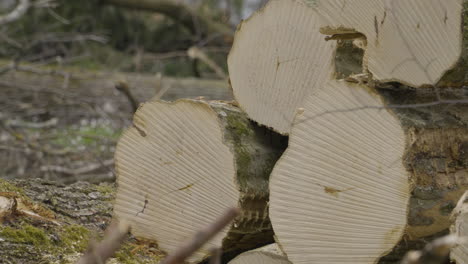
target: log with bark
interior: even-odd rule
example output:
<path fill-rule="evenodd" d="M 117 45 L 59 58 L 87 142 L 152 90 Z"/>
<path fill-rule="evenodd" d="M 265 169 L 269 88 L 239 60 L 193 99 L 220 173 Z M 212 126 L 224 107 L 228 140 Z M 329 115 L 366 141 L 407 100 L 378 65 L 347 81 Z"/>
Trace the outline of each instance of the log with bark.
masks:
<path fill-rule="evenodd" d="M 239 206 L 242 210 L 240 215 L 230 227 L 226 229 L 188 260 L 195 263 L 208 256 L 210 247 L 222 247 L 224 251 L 253 248 L 260 244 L 271 243 L 273 239 L 271 227 L 268 217 L 268 179 L 272 168 L 284 149 L 286 142 L 284 138 L 254 124 L 237 108 L 227 103 L 181 100 L 173 103 L 152 101 L 142 105 L 134 115 L 133 127 L 125 131 L 118 144 L 115 157 L 118 189 L 114 211 L 117 218 L 131 222 L 134 236 L 155 240 L 163 251 L 171 253 L 186 239 L 195 233 L 207 223 L 215 219 L 226 207 Z"/>
<path fill-rule="evenodd" d="M 384 109 L 359 109 L 359 106 L 342 104 L 348 101 L 359 104 L 382 103 L 378 94 L 367 94 L 367 89 L 361 85 L 337 81 L 334 91 L 342 94 L 348 89 L 349 98 L 332 95 L 333 100 L 324 101 L 332 107 L 335 100 L 339 105 L 338 111 L 315 116 L 305 109 L 303 127 L 312 139 L 296 143 L 292 133 L 288 152 L 294 151 L 304 158 L 303 163 L 287 165 L 283 186 L 291 186 L 289 193 L 278 198 L 273 192 L 271 197 L 273 206 L 271 216 L 284 222 L 285 233 L 291 234 L 291 239 L 308 243 L 307 249 L 299 248 L 299 254 L 309 259 L 316 258 L 306 254 L 315 248 L 310 244 L 317 239 L 318 232 L 293 232 L 301 224 L 310 225 L 326 215 L 311 209 L 312 203 L 300 197 L 311 195 L 311 201 L 329 201 L 316 207 L 330 212 L 330 218 L 336 218 L 332 204 L 338 204 L 347 198 L 354 206 L 346 203 L 340 206 L 359 210 L 346 210 L 348 219 L 337 222 L 339 226 L 352 225 L 356 230 L 354 235 L 341 232 L 332 238 L 340 241 L 345 237 L 355 242 L 359 234 L 368 232 L 368 222 L 362 219 L 371 216 L 364 210 L 374 210 L 376 224 L 371 235 L 376 235 L 379 228 L 383 237 L 389 241 L 385 251 L 389 251 L 399 241 L 404 229 L 406 234 L 397 251 L 384 258 L 380 263 L 394 263 L 401 258 L 409 246 L 418 250 L 424 243 L 412 243 L 436 234 L 444 234 L 449 226 L 450 210 L 467 185 L 468 119 L 466 106 L 449 108 L 439 106 L 428 109 L 402 109 L 395 115 Z M 248 135 L 252 125 L 239 110 L 232 106 L 213 102 L 209 107 L 205 102 L 180 101 L 175 103 L 151 102 L 143 105 L 135 117 L 135 127 L 125 133 L 119 144 L 116 157 L 119 191 L 115 212 L 120 217 L 131 219 L 136 236 L 156 240 L 163 250 L 170 252 L 206 221 L 196 222 L 200 217 L 210 219 L 210 213 L 203 210 L 220 211 L 229 205 L 246 202 L 247 216 L 257 219 L 241 231 L 237 230 L 225 231 L 220 239 L 207 246 L 193 261 L 201 259 L 208 253 L 209 247 L 226 238 L 244 243 L 241 248 L 246 249 L 271 241 L 271 233 L 265 213 L 268 188 L 267 173 L 259 181 L 257 172 L 251 174 L 249 190 L 238 193 L 234 179 L 236 174 L 221 167 L 222 155 L 208 152 L 219 153 L 221 146 L 230 146 L 231 164 L 236 162 L 236 171 L 245 168 L 243 150 L 235 145 L 240 141 L 245 146 L 255 146 L 249 153 L 254 153 L 272 143 L 267 139 L 260 148 L 254 143 L 272 133 L 263 128 L 252 138 L 236 139 L 236 135 Z M 312 152 L 325 148 L 333 154 L 335 142 L 353 144 L 367 140 L 371 142 L 364 147 L 378 151 L 379 155 L 371 155 L 371 160 L 362 158 L 362 149 L 341 149 L 336 157 L 328 160 L 334 169 L 346 176 L 352 175 L 347 182 L 342 176 L 329 185 L 334 175 L 321 179 L 316 174 L 311 174 L 312 185 L 290 175 L 304 166 L 313 166 L 315 161 L 310 159 Z M 330 122 L 338 128 L 326 130 L 320 138 L 309 127 L 310 123 L 321 125 L 323 119 L 337 118 L 337 114 L 348 116 L 348 122 Z M 217 130 L 227 140 L 213 150 L 213 130 Z M 263 199 L 243 200 L 237 196 L 254 192 L 263 193 Z M 358 130 L 340 134 L 339 126 L 344 126 L 353 120 Z M 385 133 L 370 132 L 366 124 L 370 122 L 376 129 L 380 129 L 379 123 L 386 128 Z M 372 163 L 381 166 L 379 181 L 372 174 Z M 402 92 L 380 91 L 388 101 Z M 274 230 L 281 245 L 287 244 L 279 227 Z M 388 222 L 396 223 L 400 221 L 399 230 L 388 232 Z M 329 136 L 336 137 L 330 144 L 316 142 Z M 223 116 L 228 121 L 227 125 L 208 126 L 205 122 L 223 123 Z M 398 190 L 392 195 L 392 184 L 401 184 L 402 190 Z M 213 169 L 216 176 L 209 176 L 209 181 L 200 180 L 200 174 L 205 178 Z M 411 99 L 418 101 L 425 97 L 416 92 Z M 400 142 L 393 143 L 388 140 L 397 138 L 392 133 L 400 134 Z M 369 188 L 348 187 L 362 182 Z M 415 181 L 411 183 L 412 192 L 403 188 L 409 188 L 408 176 Z M 235 250 L 236 246 L 224 244 L 225 250 Z M 276 191 L 275 180 L 277 176 L 273 173 L 272 191 Z M 387 203 L 397 201 L 401 197 L 407 197 L 394 206 Z M 342 107 L 348 107 L 356 110 L 342 113 Z M 174 227 L 185 224 L 193 227 L 181 229 Z M 354 168 L 348 166 L 347 157 L 352 159 Z M 349 252 L 343 252 L 347 257 L 357 261 Z M 367 173 L 355 174 L 367 166 Z M 241 119 L 229 118 L 232 114 L 240 115 Z M 401 159 L 402 151 L 406 152 L 405 163 Z M 253 164 L 261 165 L 262 160 L 252 160 Z M 236 195 L 230 196 L 229 191 L 217 191 L 227 188 Z M 294 145 L 303 145 L 299 151 L 294 150 Z M 385 164 L 387 159 L 392 162 L 386 167 L 377 163 Z M 277 210 L 280 205 L 277 200 L 284 201 L 284 206 Z M 406 135 L 411 135 L 409 143 L 405 142 Z M 325 235 L 326 239 L 333 237 L 331 232 Z M 331 219 L 325 218 L 326 223 L 334 223 Z M 370 196 L 360 198 L 361 192 Z M 287 215 L 278 217 L 277 211 Z M 362 221 L 362 229 L 355 228 Z M 400 148 L 400 154 L 391 149 Z M 195 148 L 190 145 L 201 141 Z M 456 114 L 462 119 L 453 119 Z M 281 169 L 281 160 L 276 170 Z M 237 225 L 246 220 L 237 220 Z M 386 155 L 397 155 L 388 159 Z M 340 253 L 338 248 L 332 255 Z M 355 199 L 361 199 L 357 206 Z M 388 129 L 392 123 L 394 130 Z M 322 168 L 330 168 L 321 163 Z M 381 251 L 375 258 L 385 253 Z M 214 165 L 204 163 L 212 161 Z M 302 236 L 307 241 L 299 240 Z"/>
<path fill-rule="evenodd" d="M 468 186 L 465 151 L 467 126 L 466 100 L 442 99 L 440 89 L 453 90 L 444 86 L 463 87 L 466 83 L 466 42 L 467 1 L 449 1 L 442 4 L 438 1 L 300 1 L 273 1 L 238 28 L 228 62 L 234 94 L 241 108 L 254 120 L 284 134 L 290 134 L 289 146 L 272 173 L 270 182 L 271 196 L 270 216 L 278 243 L 293 263 L 308 263 L 312 260 L 324 263 L 373 263 L 393 249 L 403 236 L 409 240 L 437 234 L 448 228 L 449 210 Z M 433 99 L 425 102 L 423 96 L 414 103 L 405 103 L 402 97 L 396 98 L 390 94 L 398 90 L 400 96 L 412 96 L 411 89 L 423 89 L 432 88 Z M 335 80 L 344 70 L 354 74 Z M 362 57 L 351 55 L 357 48 L 363 50 Z M 452 106 L 447 115 L 446 106 Z M 464 90 L 456 90 L 463 95 Z"/>

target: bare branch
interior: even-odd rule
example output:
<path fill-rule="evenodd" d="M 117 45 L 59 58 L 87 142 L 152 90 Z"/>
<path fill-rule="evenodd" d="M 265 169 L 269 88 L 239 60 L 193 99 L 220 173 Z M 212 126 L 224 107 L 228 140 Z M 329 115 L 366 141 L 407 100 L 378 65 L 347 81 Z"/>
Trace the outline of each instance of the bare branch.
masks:
<path fill-rule="evenodd" d="M 209 264 L 221 264 L 222 249 L 220 248 L 213 248 L 211 251 L 211 258 Z"/>
<path fill-rule="evenodd" d="M 183 263 L 185 259 L 189 257 L 211 239 L 232 221 L 239 213 L 239 209 L 235 208 L 231 208 L 221 217 L 219 219 L 204 230 L 199 232 L 194 236 L 193 240 L 188 242 L 173 254 L 165 258 L 160 264 L 179 264 Z"/>
<path fill-rule="evenodd" d="M 106 234 L 103 240 L 98 244 L 90 247 L 87 253 L 84 254 L 76 264 L 98 264 L 105 263 L 107 259 L 113 256 L 113 255 L 120 247 L 127 235 L 130 229 L 130 225 L 123 221 L 118 222 L 120 223 L 114 223 L 106 230 Z"/>
<path fill-rule="evenodd" d="M 219 77 L 223 79 L 227 79 L 228 77 L 224 70 L 211 59 L 206 55 L 207 54 L 197 47 L 192 47 L 188 49 L 187 53 L 190 58 L 194 59 L 198 59 L 202 61 L 214 71 Z"/>
<path fill-rule="evenodd" d="M 18 0 L 19 2 L 14 10 L 13 10 L 9 13 L 5 15 L 0 16 L 0 25 L 9 23 L 19 19 L 20 18 L 25 14 L 30 7 L 31 5 L 30 0 Z"/>
<path fill-rule="evenodd" d="M 115 88 L 124 95 L 128 100 L 130 104 L 132 109 L 132 113 L 136 112 L 137 108 L 138 110 L 139 103 L 132 93 L 130 88 L 126 81 L 120 81 L 115 84 Z"/>

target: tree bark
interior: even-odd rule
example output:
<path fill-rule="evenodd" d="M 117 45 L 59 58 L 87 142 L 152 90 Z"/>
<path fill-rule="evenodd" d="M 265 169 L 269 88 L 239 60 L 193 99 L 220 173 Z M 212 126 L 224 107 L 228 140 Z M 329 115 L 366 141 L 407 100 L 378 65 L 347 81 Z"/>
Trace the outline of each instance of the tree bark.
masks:
<path fill-rule="evenodd" d="M 459 201 L 452 214 L 453 220 L 453 224 L 451 228 L 451 233 L 456 236 L 458 241 L 458 245 L 451 250 L 450 258 L 458 264 L 464 264 L 468 263 L 468 242 L 467 238 L 468 234 L 468 192 L 467 190 Z"/>
<path fill-rule="evenodd" d="M 447 231 L 450 224 L 450 213 L 460 197 L 468 187 L 468 103 L 452 105 L 448 104 L 438 104 L 426 107 L 417 106 L 429 102 L 437 102 L 438 98 L 432 88 L 424 88 L 414 89 L 404 86 L 385 87 L 378 92 L 383 95 L 388 105 L 409 105 L 406 107 L 390 109 L 398 116 L 407 138 L 406 153 L 402 160 L 406 168 L 410 173 L 410 181 L 412 188 L 408 219 L 407 239 L 414 240 Z M 463 89 L 442 89 L 440 95 L 443 99 L 466 100 Z"/>
<path fill-rule="evenodd" d="M 115 194 L 115 185 L 107 183 L 96 185 L 83 182 L 79 182 L 69 185 L 65 185 L 40 179 L 20 180 L 7 181 L 0 179 L 0 197 L 5 197 L 16 200 L 18 210 L 27 210 L 28 214 L 14 212 L 9 217 L 0 219 L 0 254 L 2 263 L 22 263 L 26 264 L 45 263 L 65 263 L 69 264 L 76 263 L 80 257 L 88 248 L 91 241 L 98 241 L 103 237 L 106 227 L 111 223 L 113 203 Z M 163 257 L 163 253 L 158 250 L 154 244 L 136 240 L 131 236 L 125 240 L 120 250 L 113 256 L 112 263 L 156 263 Z"/>

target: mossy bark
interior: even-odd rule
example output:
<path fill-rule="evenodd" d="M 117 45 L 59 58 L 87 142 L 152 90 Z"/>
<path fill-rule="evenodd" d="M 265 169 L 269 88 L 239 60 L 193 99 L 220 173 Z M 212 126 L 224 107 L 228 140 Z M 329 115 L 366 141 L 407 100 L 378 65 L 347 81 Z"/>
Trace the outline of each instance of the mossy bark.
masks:
<path fill-rule="evenodd" d="M 462 53 L 459 61 L 454 68 L 448 71 L 441 79 L 438 84 L 439 87 L 445 87 L 443 86 L 452 87 L 460 87 L 468 85 L 468 24 L 468 0 L 463 0 L 463 9 L 462 30 L 463 34 L 462 45 Z"/>
<path fill-rule="evenodd" d="M 209 103 L 213 110 L 217 112 L 221 122 L 225 129 L 224 138 L 225 143 L 230 147 L 235 157 L 237 175 L 235 180 L 237 181 L 241 194 L 239 203 L 241 208 L 241 214 L 235 221 L 228 235 L 223 242 L 223 248 L 228 251 L 250 249 L 273 242 L 273 232 L 268 215 L 269 187 L 269 180 L 270 174 L 275 164 L 287 146 L 287 137 L 282 136 L 256 124 L 248 119 L 246 114 L 236 107 L 225 103 L 217 102 Z"/>
<path fill-rule="evenodd" d="M 14 213 L 0 222 L 0 263 L 75 263 L 81 254 L 86 251 L 90 240 L 96 240 L 101 238 L 104 230 L 111 220 L 112 206 L 115 191 L 115 187 L 110 184 L 95 185 L 81 182 L 70 185 L 63 185 L 43 180 L 22 180 L 8 181 L 0 179 L 0 196 L 12 197 L 25 203 L 29 209 L 44 218 L 34 218 Z M 117 253 L 113 263 L 155 263 L 163 255 L 153 252 L 149 252 L 150 244 L 140 246 L 141 250 L 134 255 L 129 252 L 137 247 L 135 239 L 129 238 L 121 250 Z"/>

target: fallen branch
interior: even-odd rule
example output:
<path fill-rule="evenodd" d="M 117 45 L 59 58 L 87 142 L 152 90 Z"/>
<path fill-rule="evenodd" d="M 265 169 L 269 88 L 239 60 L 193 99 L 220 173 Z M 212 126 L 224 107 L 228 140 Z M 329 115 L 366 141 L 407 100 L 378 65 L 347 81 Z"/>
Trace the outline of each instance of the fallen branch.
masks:
<path fill-rule="evenodd" d="M 33 205 L 27 202 L 25 202 L 21 196 L 14 192 L 0 192 L 0 223 L 2 223 L 4 219 L 8 219 L 17 216 L 22 216 L 45 223 L 50 223 L 56 225 L 60 225 L 60 223 L 54 219 L 49 217 L 45 217 L 37 213 L 37 209 L 35 210 Z"/>
<path fill-rule="evenodd" d="M 207 54 L 197 47 L 191 47 L 187 52 L 188 56 L 193 59 L 198 59 L 205 63 L 208 67 L 212 69 L 219 77 L 223 79 L 227 79 L 228 77 L 224 70 L 211 59 L 206 55 Z"/>
<path fill-rule="evenodd" d="M 43 122 L 30 122 L 14 119 L 16 120 L 7 120 L 6 123 L 7 126 L 15 127 L 19 127 L 35 129 L 42 129 L 46 128 L 55 127 L 58 123 L 58 118 L 52 118 L 48 120 Z"/>
<path fill-rule="evenodd" d="M 19 0 L 19 2 L 15 8 L 9 13 L 5 15 L 0 16 L 0 25 L 10 23 L 22 17 L 27 11 L 30 7 L 31 5 L 30 0 Z"/>

